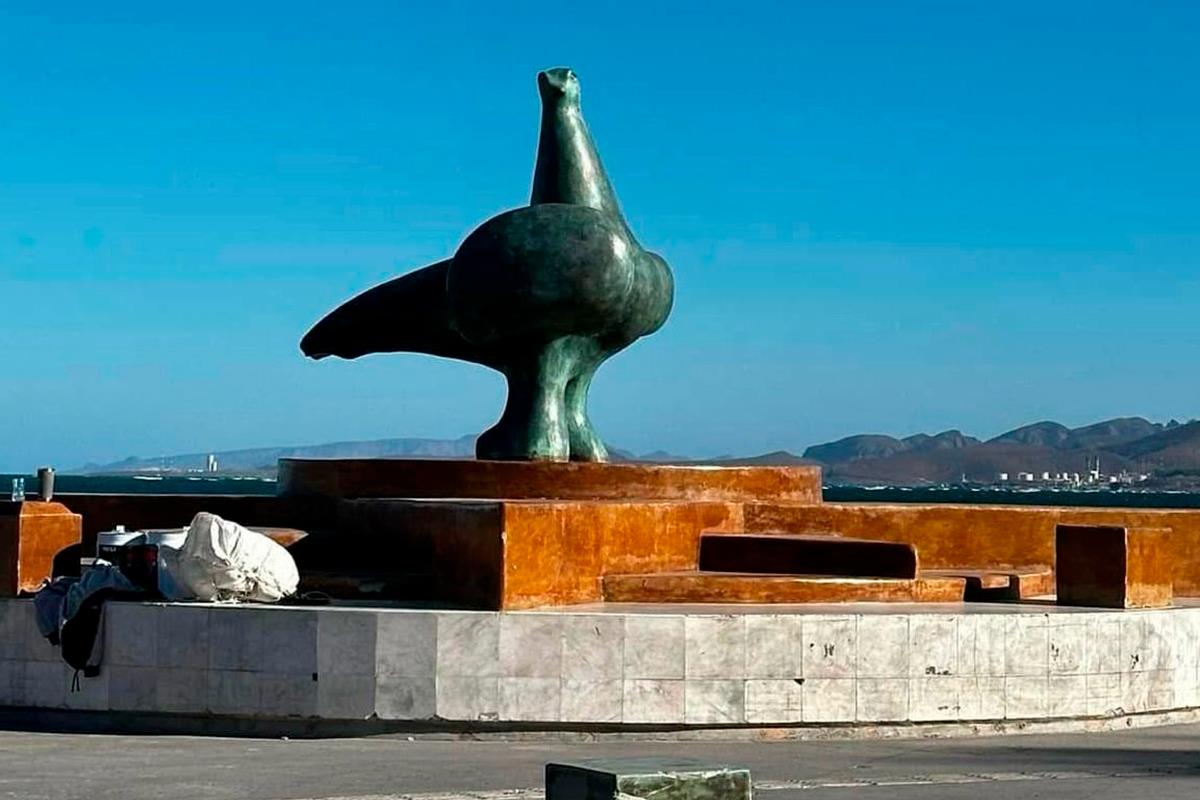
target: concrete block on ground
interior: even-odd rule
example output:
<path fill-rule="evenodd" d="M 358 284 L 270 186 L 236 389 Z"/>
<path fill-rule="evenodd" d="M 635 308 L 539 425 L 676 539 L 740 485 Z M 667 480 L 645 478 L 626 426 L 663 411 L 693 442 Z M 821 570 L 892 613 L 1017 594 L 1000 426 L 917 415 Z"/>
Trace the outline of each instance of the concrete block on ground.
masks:
<path fill-rule="evenodd" d="M 746 769 L 690 759 L 668 758 L 630 758 L 632 759 L 592 760 L 569 763 L 549 763 L 546 768 L 546 800 L 638 800 L 645 797 L 660 800 L 750 800 L 752 792 L 750 772 Z"/>

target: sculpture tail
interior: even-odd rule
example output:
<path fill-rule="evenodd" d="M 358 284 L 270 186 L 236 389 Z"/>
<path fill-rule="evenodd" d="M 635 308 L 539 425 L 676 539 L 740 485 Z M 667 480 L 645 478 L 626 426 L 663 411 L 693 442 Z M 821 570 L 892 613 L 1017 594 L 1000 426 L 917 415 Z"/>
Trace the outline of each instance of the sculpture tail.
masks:
<path fill-rule="evenodd" d="M 447 271 L 451 263 L 449 259 L 414 271 L 365 291 L 337 308 L 322 319 L 305 335 L 300 344 L 302 352 L 309 357 L 316 359 L 332 356 L 351 359 L 372 353 L 395 352 L 415 352 L 470 361 L 481 361 L 483 354 L 459 336 L 449 323 L 446 289 Z"/>

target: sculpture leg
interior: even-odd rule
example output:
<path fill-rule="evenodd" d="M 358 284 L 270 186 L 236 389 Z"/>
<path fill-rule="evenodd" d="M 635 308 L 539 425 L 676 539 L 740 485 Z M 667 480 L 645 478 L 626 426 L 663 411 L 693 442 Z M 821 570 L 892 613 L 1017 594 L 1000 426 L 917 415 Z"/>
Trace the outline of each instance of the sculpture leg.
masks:
<path fill-rule="evenodd" d="M 504 368 L 508 384 L 508 396 L 505 408 L 498 422 L 479 437 L 475 448 L 479 459 L 505 460 L 567 460 L 570 452 L 564 396 L 567 382 L 574 373 L 577 360 L 568 340 L 555 340 L 530 359 L 516 359 Z"/>
<path fill-rule="evenodd" d="M 608 460 L 607 450 L 603 442 L 592 426 L 587 410 L 587 399 L 592 379 L 600 364 L 600 358 L 589 360 L 567 384 L 565 394 L 567 421 L 571 460 L 601 462 Z"/>

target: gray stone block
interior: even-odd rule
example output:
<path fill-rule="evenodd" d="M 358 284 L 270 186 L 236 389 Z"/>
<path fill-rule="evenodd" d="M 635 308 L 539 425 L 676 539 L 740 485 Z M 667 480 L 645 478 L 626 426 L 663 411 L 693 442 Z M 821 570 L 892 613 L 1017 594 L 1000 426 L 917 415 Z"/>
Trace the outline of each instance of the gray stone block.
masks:
<path fill-rule="evenodd" d="M 418 677 L 382 674 L 376 677 L 375 706 L 377 715 L 382 719 L 395 720 L 419 720 L 432 718 L 436 713 L 436 679 L 432 677 Z"/>
<path fill-rule="evenodd" d="M 959 676 L 959 720 L 1002 720 L 1005 715 L 1005 693 L 1004 676 L 995 676 L 973 675 L 969 676 Z"/>
<path fill-rule="evenodd" d="M 903 721 L 909 718 L 909 678 L 858 678 L 856 689 L 856 720 L 864 722 Z"/>
<path fill-rule="evenodd" d="M 24 661 L 26 657 L 26 648 L 27 626 L 33 624 L 32 602 L 7 598 L 0 598 L 0 660 Z"/>
<path fill-rule="evenodd" d="M 261 670 L 264 665 L 265 628 L 273 612 L 267 610 L 237 607 L 210 608 L 209 622 L 210 626 L 208 668 L 215 670 Z M 273 638 L 272 645 L 278 640 Z"/>
<path fill-rule="evenodd" d="M 156 662 L 160 668 L 207 670 L 209 663 L 209 626 L 210 608 L 201 606 L 170 605 L 151 607 L 155 623 L 154 634 L 157 640 L 155 646 L 157 655 Z"/>
<path fill-rule="evenodd" d="M 689 759 L 671 758 L 631 758 L 582 761 L 571 763 L 549 763 L 546 768 L 546 800 L 636 800 L 643 798 L 657 800 L 750 800 L 752 791 L 750 772 L 745 769 Z"/>
<path fill-rule="evenodd" d="M 805 678 L 803 686 L 803 722 L 846 722 L 853 721 L 857 712 L 856 693 L 856 680 L 852 678 Z"/>
<path fill-rule="evenodd" d="M 285 675 L 310 676 L 318 671 L 317 649 L 318 645 L 318 614 L 314 611 L 289 608 L 260 611 L 267 615 L 262 627 L 262 659 L 258 669 L 264 672 Z"/>
<path fill-rule="evenodd" d="M 369 611 L 339 611 L 335 613 L 321 614 L 318 619 L 317 642 L 318 673 L 322 682 L 329 676 L 375 676 L 376 670 L 377 622 L 379 615 Z"/>
<path fill-rule="evenodd" d="M 1047 716 L 1049 679 L 1044 676 L 1009 676 L 1005 678 L 1006 718 L 1013 719 L 1029 719 Z"/>
<path fill-rule="evenodd" d="M 14 660 L 0 660 L 0 706 L 20 706 L 25 704 L 25 672 L 26 662 Z"/>
<path fill-rule="evenodd" d="M 809 616 L 803 621 L 802 674 L 805 679 L 853 678 L 857 667 L 857 642 L 856 619 L 851 616 Z M 853 702 L 851 702 L 849 715 L 853 715 Z"/>
<path fill-rule="evenodd" d="M 206 675 L 207 683 L 207 706 L 210 711 L 217 714 L 245 714 L 247 709 L 260 709 L 262 705 L 259 675 L 254 672 L 231 670 L 209 670 Z"/>
<path fill-rule="evenodd" d="M 318 682 L 318 695 L 317 712 L 320 717 L 327 719 L 367 719 L 374 713 L 376 708 L 375 697 L 376 680 L 374 675 L 322 673 Z"/>
<path fill-rule="evenodd" d="M 105 626 L 106 638 L 104 659 L 106 664 L 135 667 L 157 667 L 157 649 L 158 645 L 157 628 L 161 607 L 134 603 L 118 602 L 106 604 L 105 613 Z"/>
<path fill-rule="evenodd" d="M 957 629 L 958 617 L 950 615 L 930 614 L 911 616 L 909 620 L 909 675 L 914 678 L 958 675 L 957 656 L 958 652 Z"/>
<path fill-rule="evenodd" d="M 623 675 L 624 645 L 624 621 L 617 615 L 605 614 L 601 615 L 573 615 L 563 618 L 562 677 L 566 680 L 616 680 L 618 684 Z"/>
<path fill-rule="evenodd" d="M 1005 624 L 1005 669 L 1004 674 L 1008 677 L 1043 677 L 1048 675 L 1048 635 L 1047 614 L 1020 614 L 1006 617 Z"/>
<path fill-rule="evenodd" d="M 691 615 L 685 619 L 685 678 L 690 679 L 741 679 L 745 676 L 746 636 L 743 616 L 701 616 Z"/>
<path fill-rule="evenodd" d="M 895 683 L 899 677 L 907 677 L 909 666 L 909 617 L 905 615 L 866 615 L 858 618 L 857 677 L 862 678 L 889 678 Z"/>
<path fill-rule="evenodd" d="M 1051 675 L 1049 679 L 1047 701 L 1047 713 L 1053 717 L 1066 717 L 1083 716 L 1088 714 L 1087 675 Z"/>
<path fill-rule="evenodd" d="M 690 724 L 739 724 L 745 722 L 745 685 L 743 680 L 689 679 L 685 681 L 685 723 Z"/>
<path fill-rule="evenodd" d="M 436 675 L 437 659 L 437 621 L 434 615 L 422 613 L 380 613 L 376 621 L 375 670 L 377 675 L 399 676 L 418 678 L 431 678 Z"/>
<path fill-rule="evenodd" d="M 1088 640 L 1088 626 L 1082 621 L 1062 623 L 1054 619 L 1048 628 L 1048 655 L 1049 671 L 1052 676 L 1073 675 L 1083 675 L 1086 669 Z"/>
<path fill-rule="evenodd" d="M 530 677 L 502 677 L 499 681 L 499 718 L 504 721 L 523 721 L 556 722 L 561 719 L 561 696 L 562 686 L 559 678 Z"/>
<path fill-rule="evenodd" d="M 1120 622 L 1113 614 L 1105 613 L 1095 618 L 1089 618 L 1087 622 L 1088 647 L 1085 653 L 1085 673 L 1090 674 L 1112 674 L 1121 672 L 1124 664 Z"/>
<path fill-rule="evenodd" d="M 1123 705 L 1122 694 L 1122 674 L 1118 673 L 1086 674 L 1087 704 L 1087 714 L 1092 715 L 1107 715 L 1119 712 Z"/>
<path fill-rule="evenodd" d="M 499 677 L 447 677 L 439 674 L 436 683 L 436 713 L 439 718 L 460 721 L 496 721 L 499 717 Z"/>
<path fill-rule="evenodd" d="M 953 721 L 959 718 L 961 705 L 960 694 L 962 683 L 958 676 L 934 674 L 911 678 L 910 684 L 910 720 L 915 721 Z"/>
<path fill-rule="evenodd" d="M 45 708 L 64 708 L 73 672 L 63 661 L 29 661 L 25 663 L 24 678 L 24 701 L 31 706 Z"/>
<path fill-rule="evenodd" d="M 311 717 L 317 714 L 319 681 L 313 679 L 313 673 L 261 673 L 258 677 L 260 696 L 260 713 L 267 717 Z"/>
<path fill-rule="evenodd" d="M 747 678 L 764 678 L 793 679 L 801 677 L 802 619 L 799 615 L 766 615 L 752 614 L 745 617 L 746 652 L 745 660 Z"/>
<path fill-rule="evenodd" d="M 636 679 L 623 681 L 623 706 L 622 719 L 624 723 L 639 724 L 678 724 L 685 716 L 685 693 L 684 680 Z"/>
<path fill-rule="evenodd" d="M 745 710 L 746 722 L 758 724 L 783 724 L 801 722 L 803 718 L 803 679 L 748 679 L 745 683 Z"/>
<path fill-rule="evenodd" d="M 186 713 L 201 713 L 207 710 L 208 692 L 208 678 L 206 669 L 161 667 L 156 670 L 156 710 Z"/>
<path fill-rule="evenodd" d="M 119 711 L 154 711 L 158 706 L 157 689 L 158 668 L 147 666 L 113 666 L 103 667 L 109 674 L 109 709 Z M 257 703 L 250 708 L 257 711 Z"/>
<path fill-rule="evenodd" d="M 562 683 L 560 717 L 563 721 L 576 722 L 609 723 L 619 723 L 622 718 L 623 694 L 623 680 L 619 679 L 564 679 Z"/>
<path fill-rule="evenodd" d="M 648 680 L 683 679 L 685 671 L 685 625 L 683 616 L 659 616 L 632 614 L 625 617 L 625 658 L 624 680 Z"/>
<path fill-rule="evenodd" d="M 437 615 L 437 674 L 439 678 L 446 677 L 496 678 L 501 674 L 499 653 L 500 615 L 492 612 L 450 612 Z"/>
<path fill-rule="evenodd" d="M 562 674 L 563 616 L 556 614 L 501 614 L 500 621 L 500 666 L 502 678 L 540 678 L 560 680 Z"/>

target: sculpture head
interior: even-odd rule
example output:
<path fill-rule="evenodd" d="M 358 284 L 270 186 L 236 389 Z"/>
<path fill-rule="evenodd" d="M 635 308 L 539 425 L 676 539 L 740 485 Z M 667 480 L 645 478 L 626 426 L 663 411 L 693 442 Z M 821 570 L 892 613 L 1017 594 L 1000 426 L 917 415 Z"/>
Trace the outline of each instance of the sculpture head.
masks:
<path fill-rule="evenodd" d="M 540 94 L 547 106 L 551 106 L 564 101 L 577 104 L 580 94 L 580 88 L 578 80 L 575 74 L 570 68 L 559 67 L 546 70 L 538 73 L 538 85 Z"/>

